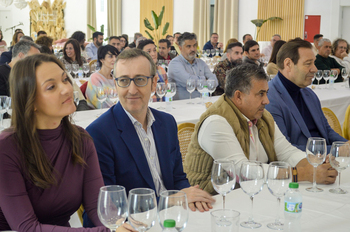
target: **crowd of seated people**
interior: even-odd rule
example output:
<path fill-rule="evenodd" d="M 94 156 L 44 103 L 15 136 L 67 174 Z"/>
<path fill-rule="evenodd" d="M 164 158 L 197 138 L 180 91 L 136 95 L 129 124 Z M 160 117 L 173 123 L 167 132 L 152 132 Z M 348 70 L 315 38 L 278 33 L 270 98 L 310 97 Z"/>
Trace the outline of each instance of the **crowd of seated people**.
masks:
<path fill-rule="evenodd" d="M 197 54 L 198 42 L 197 35 L 189 32 L 176 33 L 158 41 L 148 39 L 136 32 L 131 44 L 127 35 L 110 36 L 107 45 L 103 45 L 104 33 L 94 32 L 92 42 L 86 44 L 86 34 L 80 31 L 74 32 L 69 39 L 64 39 L 63 57 L 57 59 L 53 50 L 53 39 L 41 30 L 35 42 L 20 30 L 14 33 L 10 49 L 1 54 L 0 60 L 11 58 L 0 66 L 0 94 L 12 97 L 11 126 L 0 133 L 0 194 L 0 230 L 33 231 L 70 231 L 69 220 L 82 204 L 84 208 L 84 227 L 94 227 L 73 229 L 79 231 L 109 231 L 99 220 L 97 214 L 97 199 L 100 187 L 106 185 L 122 185 L 128 190 L 140 187 L 153 189 L 158 197 L 163 190 L 183 190 L 187 195 L 189 208 L 194 211 L 209 211 L 216 200 L 211 196 L 217 194 L 210 181 L 210 168 L 214 159 L 228 159 L 234 161 L 236 168 L 245 160 L 256 160 L 265 163 L 277 160 L 285 161 L 295 169 L 298 181 L 312 181 L 313 168 L 304 157 L 307 138 L 314 136 L 326 138 L 328 151 L 333 141 L 347 141 L 332 129 L 323 115 L 319 99 L 307 86 L 311 84 L 313 75 L 318 69 L 349 70 L 349 46 L 346 40 L 337 38 L 332 45 L 327 38 L 318 39 L 317 57 L 312 44 L 299 38 L 285 42 L 277 33 L 272 37 L 270 47 L 264 50 L 266 56 L 271 55 L 267 73 L 275 76 L 271 81 L 260 60 L 260 46 L 249 33 L 244 36 L 243 45 L 234 38 L 226 42 L 225 56 L 212 70 Z M 216 83 L 218 100 L 203 113 L 195 128 L 184 164 L 181 156 L 177 133 L 177 125 L 174 116 L 147 106 L 159 82 L 176 82 L 177 89 L 174 100 L 190 98 L 186 87 L 188 79 L 199 80 L 212 80 Z M 82 92 L 71 74 L 66 71 L 65 64 L 75 64 L 82 65 L 97 62 L 99 67 L 88 79 Z M 72 121 L 71 114 L 78 110 L 109 108 L 85 129 L 78 126 Z M 331 184 L 335 182 L 337 171 L 331 168 L 329 163 L 325 162 L 317 170 L 316 183 Z M 117 90 L 119 103 L 107 99 L 101 103 L 97 98 L 99 88 Z M 213 33 L 203 49 L 224 48 L 217 33 Z M 159 58 L 170 61 L 167 71 L 158 64 Z M 116 231 L 133 231 L 130 225 L 124 224 Z M 74 104 L 73 91 L 79 92 L 79 105 Z M 192 96 L 197 98 L 201 94 L 197 91 Z M 0 30 L 0 44 L 4 42 Z"/>

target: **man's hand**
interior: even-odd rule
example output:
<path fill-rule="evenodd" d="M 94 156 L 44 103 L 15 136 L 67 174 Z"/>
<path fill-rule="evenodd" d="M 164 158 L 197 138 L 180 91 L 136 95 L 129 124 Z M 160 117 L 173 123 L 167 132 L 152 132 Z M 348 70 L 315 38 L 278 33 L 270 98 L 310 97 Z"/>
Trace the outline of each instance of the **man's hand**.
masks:
<path fill-rule="evenodd" d="M 128 232 L 132 231 L 133 232 L 137 232 L 137 231 L 133 229 L 133 228 L 130 224 L 126 223 L 123 223 L 123 225 L 117 228 L 116 232 Z"/>
<path fill-rule="evenodd" d="M 329 163 L 325 162 L 317 167 L 316 172 L 316 182 L 319 184 L 333 184 L 335 181 L 338 174 L 338 172 L 334 169 L 333 169 Z M 306 158 L 304 158 L 296 165 L 298 173 L 298 181 L 308 181 L 313 182 L 313 165 L 309 164 Z"/>
<path fill-rule="evenodd" d="M 207 211 L 212 208 L 212 205 L 211 204 L 215 202 L 215 199 L 208 193 L 200 189 L 198 185 L 196 185 L 196 186 L 183 189 L 180 191 L 184 191 L 186 193 L 189 207 L 193 212 L 194 210 L 195 212 L 196 208 L 201 212 Z"/>
<path fill-rule="evenodd" d="M 223 47 L 223 43 L 219 42 L 217 46 L 218 49 L 222 49 Z"/>

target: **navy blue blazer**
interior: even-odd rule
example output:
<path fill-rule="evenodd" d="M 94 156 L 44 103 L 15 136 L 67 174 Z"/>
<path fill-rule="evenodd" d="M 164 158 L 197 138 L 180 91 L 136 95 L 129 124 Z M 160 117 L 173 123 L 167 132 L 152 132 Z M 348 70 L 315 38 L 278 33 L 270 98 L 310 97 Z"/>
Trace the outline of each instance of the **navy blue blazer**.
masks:
<path fill-rule="evenodd" d="M 265 108 L 271 113 L 279 128 L 289 142 L 301 150 L 305 151 L 308 138 L 312 136 L 311 135 L 300 113 L 291 97 L 279 78 L 280 72 L 269 83 L 269 89 L 268 96 L 270 103 Z M 334 141 L 347 141 L 347 140 L 334 131 L 329 125 L 322 111 L 319 99 L 312 89 L 307 87 L 301 89 L 301 94 L 313 118 L 322 137 L 326 139 L 328 153 L 331 147 L 331 146 Z"/>
<path fill-rule="evenodd" d="M 120 103 L 118 103 L 97 119 L 86 128 L 87 132 L 92 136 L 96 148 L 105 185 L 121 185 L 125 187 L 127 195 L 132 188 L 150 188 L 155 190 L 155 186 L 152 177 L 142 146 L 135 129 L 131 121 L 125 112 Z M 182 161 L 177 134 L 177 125 L 175 119 L 170 115 L 166 113 L 151 109 L 155 119 L 151 128 L 153 133 L 160 165 L 163 181 L 166 189 L 171 190 L 178 190 L 189 187 L 190 185 L 183 170 Z M 87 220 L 87 215 L 84 214 L 84 226 L 92 226 Z"/>

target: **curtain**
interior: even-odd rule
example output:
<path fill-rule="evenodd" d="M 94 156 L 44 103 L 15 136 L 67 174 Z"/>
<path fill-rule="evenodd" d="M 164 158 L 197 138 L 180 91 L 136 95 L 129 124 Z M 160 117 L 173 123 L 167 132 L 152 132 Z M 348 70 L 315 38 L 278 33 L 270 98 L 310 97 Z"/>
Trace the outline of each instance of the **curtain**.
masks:
<path fill-rule="evenodd" d="M 96 28 L 96 0 L 87 0 L 87 24 L 91 25 L 92 27 Z M 87 33 L 86 38 L 87 42 L 91 37 L 92 39 L 92 31 L 87 26 Z"/>
<path fill-rule="evenodd" d="M 258 19 L 267 19 L 275 16 L 280 17 L 284 20 L 278 20 L 268 21 L 262 26 L 258 36 L 257 40 L 262 41 L 270 41 L 272 36 L 275 34 L 280 34 L 283 40 L 287 41 L 296 37 L 300 37 L 303 38 L 304 16 L 304 0 L 258 0 Z"/>
<path fill-rule="evenodd" d="M 107 27 L 108 32 L 108 36 L 118 36 L 122 34 L 122 0 L 107 0 L 107 16 L 108 24 L 107 22 L 108 28 Z"/>
<path fill-rule="evenodd" d="M 197 35 L 198 43 L 200 50 L 204 45 L 210 38 L 210 0 L 194 0 L 194 4 L 193 25 L 193 32 Z"/>
<path fill-rule="evenodd" d="M 154 26 L 152 14 L 152 10 L 159 16 L 161 10 L 164 5 L 165 8 L 161 26 L 157 29 L 160 31 L 160 38 L 156 37 L 159 39 L 165 38 L 167 34 L 172 34 L 173 32 L 173 0 L 140 0 L 140 33 L 147 38 L 149 37 L 145 32 L 146 28 L 144 24 L 144 19 L 147 18 L 152 26 L 153 27 Z M 162 34 L 164 25 L 167 23 L 165 22 L 169 22 L 169 27 L 166 34 L 163 36 Z M 153 37 L 154 37 L 154 33 L 147 29 Z M 159 42 L 157 41 L 153 41 L 157 44 Z"/>
<path fill-rule="evenodd" d="M 219 41 L 223 43 L 224 47 L 229 39 L 234 38 L 238 39 L 238 24 L 239 8 L 238 3 L 239 5 L 239 0 L 215 0 L 214 13 L 214 19 L 213 32 L 214 32 L 218 33 L 219 37 Z"/>

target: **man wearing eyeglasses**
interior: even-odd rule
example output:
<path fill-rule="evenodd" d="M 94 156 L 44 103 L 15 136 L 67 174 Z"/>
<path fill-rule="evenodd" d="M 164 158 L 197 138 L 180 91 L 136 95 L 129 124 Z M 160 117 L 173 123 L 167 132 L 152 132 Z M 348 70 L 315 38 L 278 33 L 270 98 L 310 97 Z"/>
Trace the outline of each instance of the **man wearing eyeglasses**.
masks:
<path fill-rule="evenodd" d="M 214 200 L 210 195 L 196 186 L 191 188 L 183 170 L 182 161 L 177 134 L 177 124 L 172 115 L 149 108 L 148 104 L 151 92 L 155 90 L 157 82 L 156 77 L 156 67 L 148 53 L 138 49 L 130 49 L 121 53 L 117 58 L 114 68 L 115 81 L 120 101 L 86 128 L 94 140 L 105 185 L 123 185 L 128 193 L 132 188 L 152 188 L 158 197 L 163 190 L 181 190 L 186 192 L 190 208 L 194 210 L 205 211 L 209 210 Z"/>

